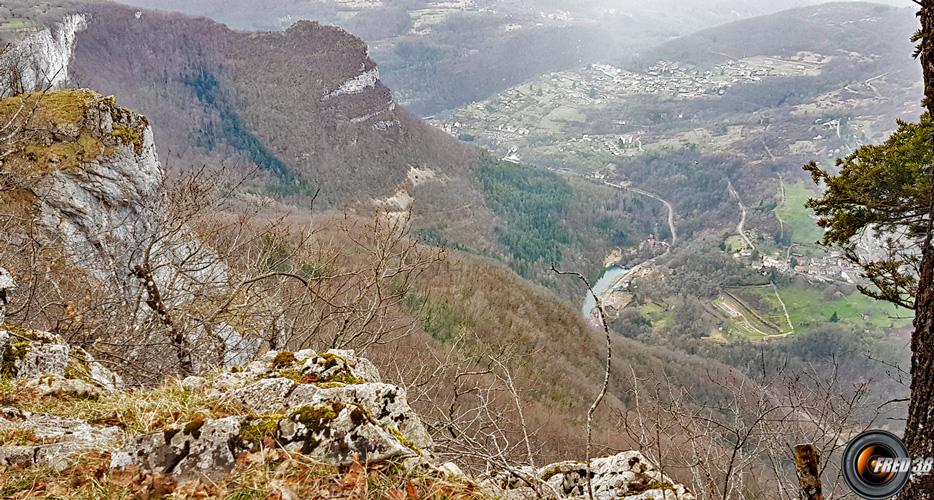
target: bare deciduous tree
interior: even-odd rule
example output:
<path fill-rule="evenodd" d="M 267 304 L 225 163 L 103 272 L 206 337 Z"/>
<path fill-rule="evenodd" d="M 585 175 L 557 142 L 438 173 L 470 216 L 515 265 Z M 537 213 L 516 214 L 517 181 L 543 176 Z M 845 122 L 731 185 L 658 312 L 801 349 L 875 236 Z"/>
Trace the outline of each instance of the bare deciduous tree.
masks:
<path fill-rule="evenodd" d="M 730 396 L 716 405 L 700 401 L 684 388 L 676 387 L 667 380 L 651 382 L 633 376 L 632 393 L 633 406 L 620 416 L 620 426 L 662 469 L 679 470 L 690 475 L 693 490 L 700 498 L 721 499 L 744 498 L 750 495 L 782 499 L 797 499 L 799 489 L 794 464 L 794 444 L 812 442 L 821 458 L 820 476 L 825 479 L 824 493 L 829 498 L 848 491 L 839 479 L 838 455 L 850 437 L 873 425 L 879 417 L 879 406 L 870 403 L 868 380 L 843 388 L 836 361 L 826 368 L 815 367 L 804 373 L 790 373 L 783 367 L 763 373 L 756 379 L 745 377 L 719 379 L 708 373 L 709 380 Z"/>

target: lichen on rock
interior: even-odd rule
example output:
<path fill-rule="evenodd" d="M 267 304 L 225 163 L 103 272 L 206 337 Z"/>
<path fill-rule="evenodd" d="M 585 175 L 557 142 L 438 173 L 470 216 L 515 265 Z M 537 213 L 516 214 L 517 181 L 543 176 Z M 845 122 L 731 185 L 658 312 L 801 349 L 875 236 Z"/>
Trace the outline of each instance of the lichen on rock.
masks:
<path fill-rule="evenodd" d="M 73 458 L 82 451 L 105 449 L 115 447 L 123 435 L 123 431 L 116 427 L 98 426 L 76 419 L 47 415 L 36 415 L 14 409 L 1 409 L 0 414 L 0 436 L 17 432 L 31 437 L 27 440 L 31 442 L 0 443 L 0 466 L 10 465 L 29 466 L 33 465 L 48 466 L 61 471 L 74 464 Z"/>
<path fill-rule="evenodd" d="M 90 353 L 79 347 L 69 345 L 60 337 L 50 333 L 4 325 L 0 326 L 0 378 L 31 380 L 52 375 L 56 381 L 52 384 L 62 391 L 74 389 L 80 392 L 86 392 L 98 390 L 109 391 L 120 389 L 123 385 L 121 377 L 97 362 Z M 35 383 L 35 387 L 49 387 L 49 383 Z M 82 386 L 88 386 L 96 389 L 77 389 Z M 73 380 L 81 382 L 70 383 L 65 380 Z"/>
<path fill-rule="evenodd" d="M 230 471 L 238 454 L 257 450 L 265 446 L 278 446 L 322 462 L 337 465 L 347 465 L 357 459 L 377 464 L 397 457 L 416 455 L 416 451 L 401 443 L 395 436 L 369 417 L 364 409 L 358 405 L 331 401 L 301 407 L 287 414 L 270 414 L 258 416 L 233 416 L 220 419 L 194 421 L 180 427 L 130 438 L 123 447 L 113 453 L 111 467 L 120 469 L 132 464 L 188 478 L 197 477 L 217 478 Z"/>
<path fill-rule="evenodd" d="M 672 500 L 695 500 L 694 496 L 682 485 L 658 471 L 644 455 L 637 451 L 626 451 L 613 456 L 591 459 L 589 466 L 583 462 L 569 461 L 550 464 L 536 470 L 528 468 L 522 471 L 526 475 L 525 480 L 518 479 L 515 474 L 501 474 L 486 478 L 486 483 L 503 492 L 505 498 L 515 499 L 548 498 L 589 498 L 587 477 L 591 475 L 591 485 L 593 489 L 593 498 L 601 500 L 621 499 L 630 500 L 648 500 L 666 498 Z M 539 485 L 539 492 L 529 487 L 529 483 Z"/>
<path fill-rule="evenodd" d="M 329 350 L 320 354 L 308 349 L 294 353 L 269 352 L 236 372 L 225 372 L 208 384 L 206 390 L 220 398 L 242 404 L 258 413 L 285 413 L 292 409 L 335 402 L 359 406 L 380 425 L 397 435 L 397 439 L 410 449 L 429 450 L 433 444 L 430 435 L 407 401 L 405 390 L 395 385 L 383 383 L 376 368 L 369 360 L 359 357 L 351 350 Z"/>
<path fill-rule="evenodd" d="M 107 395 L 106 391 L 100 387 L 84 380 L 73 378 L 69 378 L 59 375 L 48 374 L 25 381 L 21 386 L 25 389 L 30 390 L 41 396 L 62 397 L 68 397 L 88 399 L 98 399 Z"/>

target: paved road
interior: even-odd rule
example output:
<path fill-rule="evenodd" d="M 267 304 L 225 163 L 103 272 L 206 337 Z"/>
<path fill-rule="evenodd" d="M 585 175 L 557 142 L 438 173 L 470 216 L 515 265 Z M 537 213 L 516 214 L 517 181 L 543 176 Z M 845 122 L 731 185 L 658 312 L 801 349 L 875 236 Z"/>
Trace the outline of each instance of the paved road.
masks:
<path fill-rule="evenodd" d="M 870 83 L 876 80 L 886 77 L 889 73 L 884 73 L 884 74 L 871 78 L 865 81 L 865 85 L 867 85 L 873 92 L 877 98 L 882 99 L 883 97 L 876 87 Z"/>
<path fill-rule="evenodd" d="M 645 196 L 652 198 L 663 203 L 668 211 L 667 221 L 672 238 L 671 239 L 671 245 L 673 246 L 677 241 L 677 230 L 674 221 L 674 209 L 671 203 L 655 194 L 638 188 L 624 186 L 622 185 L 613 183 L 609 181 L 603 181 L 606 185 L 617 188 L 617 189 L 626 190 Z"/>
<path fill-rule="evenodd" d="M 747 212 L 746 208 L 743 204 L 739 195 L 734 188 L 730 180 L 728 180 L 728 189 L 731 196 L 736 199 L 741 211 L 741 218 L 736 228 L 739 234 L 751 249 L 755 250 L 756 248 L 752 241 L 748 237 L 745 232 L 745 224 L 747 216 Z"/>

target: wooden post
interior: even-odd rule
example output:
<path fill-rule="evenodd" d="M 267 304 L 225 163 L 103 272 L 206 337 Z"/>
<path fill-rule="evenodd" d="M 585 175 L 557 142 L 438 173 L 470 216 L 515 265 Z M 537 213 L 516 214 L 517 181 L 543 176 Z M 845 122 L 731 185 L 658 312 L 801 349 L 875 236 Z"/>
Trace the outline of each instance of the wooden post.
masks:
<path fill-rule="evenodd" d="M 796 467 L 800 484 L 799 496 L 801 500 L 823 500 L 819 469 L 819 461 L 816 447 L 812 444 L 799 444 L 794 447 Z"/>

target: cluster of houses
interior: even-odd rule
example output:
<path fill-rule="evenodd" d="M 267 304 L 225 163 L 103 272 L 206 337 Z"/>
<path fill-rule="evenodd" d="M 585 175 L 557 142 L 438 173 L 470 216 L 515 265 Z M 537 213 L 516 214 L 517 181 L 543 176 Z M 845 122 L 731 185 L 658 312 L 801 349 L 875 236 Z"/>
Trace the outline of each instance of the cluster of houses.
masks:
<path fill-rule="evenodd" d="M 756 267 L 762 269 L 773 268 L 782 274 L 798 276 L 816 282 L 843 282 L 854 284 L 861 274 L 854 264 L 845 259 L 841 253 L 836 250 L 826 255 L 815 257 L 791 254 L 788 259 L 784 260 L 764 255 Z"/>
<path fill-rule="evenodd" d="M 547 74 L 534 81 L 505 90 L 493 99 L 474 103 L 458 110 L 437 125 L 453 135 L 468 133 L 500 147 L 522 145 L 532 136 L 560 136 L 562 123 L 586 120 L 585 110 L 636 95 L 662 95 L 688 99 L 724 95 L 732 86 L 759 81 L 765 78 L 813 74 L 819 71 L 828 58 L 816 54 L 800 53 L 794 56 L 781 58 L 762 56 L 727 62 L 706 69 L 669 61 L 660 61 L 640 73 L 631 72 L 608 64 L 594 64 L 582 70 Z M 591 148 L 602 149 L 617 157 L 643 151 L 640 135 L 636 132 L 625 135 L 601 136 L 597 138 L 575 138 L 581 142 L 594 142 Z M 569 145 L 576 141 L 574 137 L 557 141 Z"/>
<path fill-rule="evenodd" d="M 782 77 L 808 74 L 819 70 L 827 59 L 816 54 L 802 53 L 789 58 L 756 57 L 737 61 L 731 60 L 708 69 L 701 69 L 689 65 L 666 61 L 661 61 L 650 67 L 643 73 L 631 73 L 609 65 L 594 65 L 589 69 L 592 76 L 589 80 L 601 87 L 611 86 L 615 92 L 621 91 L 633 94 L 655 94 L 686 97 L 699 97 L 707 95 L 723 95 L 729 87 L 745 83 L 756 82 L 768 77 Z"/>

